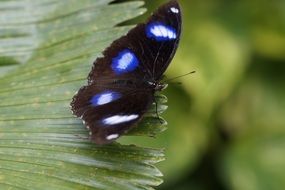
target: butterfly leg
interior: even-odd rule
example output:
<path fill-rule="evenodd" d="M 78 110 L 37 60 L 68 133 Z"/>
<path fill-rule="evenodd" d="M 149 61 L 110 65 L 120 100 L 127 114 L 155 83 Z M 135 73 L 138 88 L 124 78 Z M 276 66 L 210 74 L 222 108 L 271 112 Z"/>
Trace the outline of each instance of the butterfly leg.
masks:
<path fill-rule="evenodd" d="M 163 123 L 160 119 L 158 112 L 158 104 L 155 98 L 154 101 L 156 109 L 156 115 L 159 120 L 162 125 Z"/>

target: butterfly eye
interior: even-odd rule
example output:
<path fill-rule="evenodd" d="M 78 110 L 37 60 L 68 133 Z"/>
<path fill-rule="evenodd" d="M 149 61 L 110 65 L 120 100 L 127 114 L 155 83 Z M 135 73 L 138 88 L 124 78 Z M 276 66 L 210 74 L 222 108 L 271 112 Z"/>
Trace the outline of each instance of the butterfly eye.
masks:
<path fill-rule="evenodd" d="M 93 106 L 103 105 L 114 101 L 120 98 L 121 96 L 121 94 L 117 92 L 111 91 L 105 91 L 92 97 L 92 99 L 90 101 Z"/>
<path fill-rule="evenodd" d="M 170 26 L 167 26 L 161 23 L 155 22 L 147 25 L 146 29 L 146 33 L 148 38 L 153 38 L 157 41 L 166 41 L 173 40 L 177 38 L 176 30 Z"/>
<path fill-rule="evenodd" d="M 133 71 L 138 67 L 139 63 L 138 59 L 134 53 L 130 50 L 128 49 L 126 49 L 122 51 L 118 54 L 118 56 L 112 59 L 112 64 L 111 66 L 113 70 L 116 74 L 121 74 Z"/>
<path fill-rule="evenodd" d="M 116 115 L 108 117 L 104 119 L 103 120 L 103 124 L 108 125 L 114 125 L 127 122 L 137 119 L 140 116 L 137 114 L 133 114 L 129 115 Z"/>

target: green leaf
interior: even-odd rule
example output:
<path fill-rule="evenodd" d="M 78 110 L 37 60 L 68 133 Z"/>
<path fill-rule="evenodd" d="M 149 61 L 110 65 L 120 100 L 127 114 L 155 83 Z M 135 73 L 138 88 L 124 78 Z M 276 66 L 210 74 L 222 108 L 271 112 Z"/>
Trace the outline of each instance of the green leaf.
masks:
<path fill-rule="evenodd" d="M 0 98 L 0 189 L 120 189 L 149 189 L 162 183 L 161 173 L 153 164 L 164 160 L 163 150 L 138 147 L 133 145 L 122 145 L 115 143 L 111 145 L 99 146 L 89 142 L 87 131 L 79 119 L 75 118 L 71 113 L 69 105 L 74 93 L 83 85 L 95 59 L 114 40 L 127 32 L 132 27 L 114 27 L 118 24 L 143 13 L 142 2 L 138 1 L 110 4 L 110 0 L 85 0 L 81 1 L 71 0 L 54 1 L 46 0 L 35 2 L 25 0 L 21 1 L 0 1 L 0 11 Z M 154 136 L 165 129 L 165 126 L 155 127 L 159 121 L 152 117 L 154 111 L 150 109 L 150 114 L 139 124 L 139 128 L 133 130 L 130 134 Z M 163 105 L 159 105 L 157 111 L 162 112 L 167 108 Z M 163 104 L 166 98 L 159 96 L 158 101 Z"/>

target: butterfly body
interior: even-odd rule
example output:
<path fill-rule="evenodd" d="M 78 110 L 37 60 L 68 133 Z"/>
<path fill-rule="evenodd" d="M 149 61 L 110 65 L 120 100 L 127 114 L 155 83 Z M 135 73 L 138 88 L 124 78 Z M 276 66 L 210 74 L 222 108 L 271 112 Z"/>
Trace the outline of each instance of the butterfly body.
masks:
<path fill-rule="evenodd" d="M 81 118 L 90 132 L 90 140 L 98 144 L 104 144 L 112 142 L 123 134 L 127 133 L 143 116 L 154 102 L 154 92 L 163 90 L 166 86 L 166 84 L 161 83 L 162 76 L 173 57 L 178 46 L 181 29 L 181 16 L 179 6 L 177 0 L 171 0 L 156 11 L 153 14 L 145 23 L 139 24 L 125 35 L 112 43 L 103 53 L 103 57 L 98 58 L 94 63 L 93 67 L 88 77 L 88 84 L 80 89 L 71 102 L 72 111 L 76 116 Z"/>

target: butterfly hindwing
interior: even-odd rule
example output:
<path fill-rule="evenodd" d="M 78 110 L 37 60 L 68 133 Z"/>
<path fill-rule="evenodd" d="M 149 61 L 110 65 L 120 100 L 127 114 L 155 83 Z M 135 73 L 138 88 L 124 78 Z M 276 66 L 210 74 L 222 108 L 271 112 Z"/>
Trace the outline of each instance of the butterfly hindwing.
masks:
<path fill-rule="evenodd" d="M 146 90 L 141 90 L 129 87 L 120 87 L 121 84 L 109 86 L 106 91 L 106 87 L 98 86 L 96 84 L 92 84 L 92 85 L 82 88 L 74 98 L 71 104 L 73 108 L 75 115 L 82 118 L 83 122 L 90 131 L 91 140 L 99 144 L 104 144 L 110 142 L 114 140 L 121 135 L 126 132 L 138 121 L 151 105 L 153 101 L 153 97 L 152 93 Z"/>
<path fill-rule="evenodd" d="M 181 15 L 179 6 L 177 0 L 171 0 L 156 11 L 153 14 L 145 23 L 139 24 L 125 35 L 112 43 L 103 53 L 103 57 L 98 58 L 94 63 L 93 67 L 88 77 L 88 85 L 81 88 L 73 98 L 71 105 L 74 115 L 81 118 L 90 132 L 90 137 L 92 141 L 102 145 L 113 141 L 133 127 L 142 117 L 153 103 L 155 91 L 163 88 L 157 88 L 158 83 L 174 55 L 179 41 L 181 29 Z"/>

